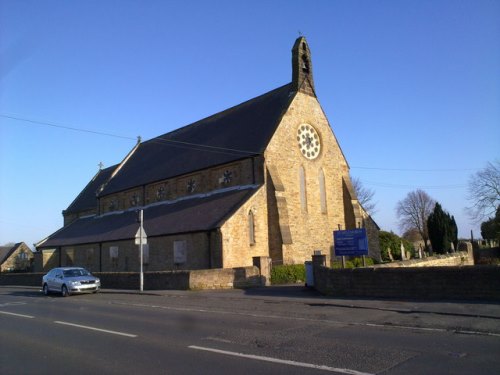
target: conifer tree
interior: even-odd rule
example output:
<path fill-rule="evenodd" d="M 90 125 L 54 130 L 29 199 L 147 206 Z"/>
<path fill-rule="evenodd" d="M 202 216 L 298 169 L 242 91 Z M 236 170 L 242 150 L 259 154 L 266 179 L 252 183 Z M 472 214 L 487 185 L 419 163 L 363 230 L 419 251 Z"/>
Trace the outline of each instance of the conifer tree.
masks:
<path fill-rule="evenodd" d="M 458 236 L 458 229 L 454 217 L 444 211 L 439 203 L 436 203 L 433 211 L 429 216 L 427 221 L 429 237 L 434 252 L 440 253 L 444 253 L 450 250 L 452 241 L 455 249 L 456 249 Z"/>

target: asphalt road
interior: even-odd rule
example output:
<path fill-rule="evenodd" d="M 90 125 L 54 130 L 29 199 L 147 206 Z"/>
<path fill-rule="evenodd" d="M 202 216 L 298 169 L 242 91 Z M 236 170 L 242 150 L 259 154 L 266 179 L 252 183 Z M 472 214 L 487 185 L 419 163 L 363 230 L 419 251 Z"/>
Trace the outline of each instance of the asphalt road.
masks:
<path fill-rule="evenodd" d="M 46 298 L 37 288 L 0 287 L 0 374 L 74 374 L 87 373 L 110 374 L 318 374 L 323 373 L 362 374 L 500 374 L 500 305 L 484 303 L 353 300 L 325 298 L 302 287 L 261 288 L 244 291 L 240 290 L 199 292 L 169 291 L 143 293 L 106 290 L 96 295 L 73 296 L 66 298 L 54 295 Z"/>

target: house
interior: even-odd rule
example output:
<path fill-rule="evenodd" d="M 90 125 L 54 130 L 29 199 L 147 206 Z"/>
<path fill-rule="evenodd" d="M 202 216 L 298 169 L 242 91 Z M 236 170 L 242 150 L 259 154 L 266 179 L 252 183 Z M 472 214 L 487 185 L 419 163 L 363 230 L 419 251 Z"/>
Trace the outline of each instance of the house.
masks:
<path fill-rule="evenodd" d="M 30 248 L 23 242 L 12 245 L 0 246 L 0 272 L 23 272 L 30 271 L 32 264 L 34 260 L 34 255 Z"/>
<path fill-rule="evenodd" d="M 358 203 L 349 175 L 349 166 L 316 96 L 310 50 L 304 36 L 296 40 L 292 50 L 292 81 L 271 91 L 189 125 L 149 140 L 138 142 L 119 164 L 99 171 L 63 213 L 65 226 L 36 245 L 43 254 L 44 269 L 59 265 L 82 265 L 94 271 L 126 271 L 139 269 L 139 254 L 135 239 L 139 227 L 137 211 L 143 209 L 144 227 L 147 237 L 143 260 L 145 270 L 229 268 L 252 265 L 252 257 L 271 257 L 273 264 L 288 264 L 303 263 L 318 249 L 330 259 L 333 255 L 333 230 L 368 227 L 370 256 L 380 259 L 378 244 L 378 227 Z"/>

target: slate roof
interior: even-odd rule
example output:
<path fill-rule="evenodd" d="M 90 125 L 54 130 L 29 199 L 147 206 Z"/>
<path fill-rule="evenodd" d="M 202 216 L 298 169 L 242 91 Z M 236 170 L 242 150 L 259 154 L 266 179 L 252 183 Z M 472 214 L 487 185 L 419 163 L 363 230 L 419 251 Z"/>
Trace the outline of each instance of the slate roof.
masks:
<path fill-rule="evenodd" d="M 103 196 L 150 183 L 196 171 L 263 153 L 267 145 L 275 131 L 292 98 L 292 85 L 291 83 L 187 126 L 142 143 L 105 187 L 99 196 Z"/>
<path fill-rule="evenodd" d="M 101 170 L 98 172 L 68 207 L 65 211 L 65 213 L 75 213 L 84 211 L 92 209 L 96 209 L 97 205 L 97 192 L 100 187 L 107 181 L 117 166 L 116 165 Z"/>
<path fill-rule="evenodd" d="M 182 199 L 172 203 L 164 202 L 152 205 L 144 209 L 144 228 L 148 237 L 203 231 L 219 228 L 230 215 L 256 192 L 258 186 L 250 186 L 245 188 L 228 190 L 204 195 L 194 196 L 187 199 Z M 90 217 L 81 218 L 62 228 L 38 244 L 37 248 L 42 248 L 133 239 L 139 227 L 137 220 L 137 213 L 132 210 L 122 212 Z"/>

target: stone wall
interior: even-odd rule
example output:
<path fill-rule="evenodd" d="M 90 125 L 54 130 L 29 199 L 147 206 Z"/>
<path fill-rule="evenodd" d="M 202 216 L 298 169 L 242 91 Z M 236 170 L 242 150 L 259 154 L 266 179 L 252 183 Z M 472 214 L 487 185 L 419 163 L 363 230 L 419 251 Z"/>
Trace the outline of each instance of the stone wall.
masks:
<path fill-rule="evenodd" d="M 268 235 L 268 223 L 266 193 L 265 187 L 260 187 L 257 192 L 240 207 L 231 216 L 222 226 L 220 230 L 222 235 L 223 261 L 222 267 L 226 268 L 251 266 L 253 263 L 252 258 L 258 256 L 269 256 Z M 253 222 L 253 240 L 250 239 L 250 227 Z M 250 214 L 253 218 L 252 222 L 250 219 Z"/>
<path fill-rule="evenodd" d="M 372 266 L 375 268 L 389 268 L 412 267 L 429 267 L 452 266 L 474 265 L 474 260 L 472 255 L 466 252 L 457 252 L 455 253 L 446 254 L 440 255 L 436 255 L 420 259 L 412 259 L 404 261 L 398 261 L 376 265 Z"/>
<path fill-rule="evenodd" d="M 431 267 L 413 268 L 368 268 L 346 269 L 332 269 L 322 266 L 314 267 L 314 287 L 323 294 L 338 297 L 361 298 L 397 298 L 420 299 L 471 300 L 500 300 L 500 267 L 496 266 Z"/>
<path fill-rule="evenodd" d="M 144 272 L 144 290 L 166 290 L 170 289 L 181 290 L 214 289 L 247 288 L 261 285 L 261 276 L 258 267 L 251 266 L 231 269 L 215 269 L 205 270 Z M 135 272 L 94 272 L 93 274 L 101 279 L 102 288 L 109 289 L 138 290 L 140 285 L 139 273 Z M 44 273 L 28 273 L 24 274 L 0 274 L 0 285 L 41 286 Z"/>

